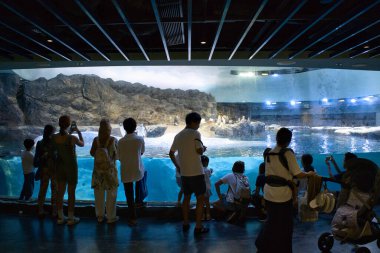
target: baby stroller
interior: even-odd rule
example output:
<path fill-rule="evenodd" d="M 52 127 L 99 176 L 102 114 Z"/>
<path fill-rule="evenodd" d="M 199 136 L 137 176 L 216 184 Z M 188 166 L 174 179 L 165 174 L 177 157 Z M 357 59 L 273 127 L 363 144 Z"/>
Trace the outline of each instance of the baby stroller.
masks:
<path fill-rule="evenodd" d="M 356 253 L 368 253 L 372 252 L 367 247 L 359 246 L 377 240 L 377 245 L 380 249 L 380 228 L 378 222 L 380 221 L 373 209 L 379 198 L 380 194 L 380 172 L 377 165 L 368 159 L 357 158 L 347 161 L 346 166 L 347 171 L 342 180 L 342 190 L 339 196 L 336 212 L 331 223 L 331 227 L 332 231 L 324 233 L 319 237 L 318 244 L 319 249 L 323 252 L 329 252 L 334 243 L 334 239 L 344 243 L 354 244 Z"/>

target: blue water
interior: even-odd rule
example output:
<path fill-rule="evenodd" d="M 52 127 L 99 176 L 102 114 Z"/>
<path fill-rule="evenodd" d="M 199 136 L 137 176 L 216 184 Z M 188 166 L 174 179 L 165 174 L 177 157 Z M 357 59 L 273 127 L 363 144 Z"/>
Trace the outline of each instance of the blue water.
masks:
<path fill-rule="evenodd" d="M 145 168 L 148 172 L 148 181 L 149 195 L 146 200 L 149 201 L 176 201 L 178 192 L 178 187 L 175 180 L 175 170 L 169 158 L 143 158 Z M 211 179 L 212 184 L 226 174 L 231 172 L 232 165 L 235 161 L 240 160 L 244 161 L 246 166 L 246 173 L 250 181 L 253 189 L 258 170 L 259 165 L 262 161 L 262 157 L 210 157 L 210 168 L 215 169 Z M 23 179 L 22 171 L 19 157 L 4 160 L 0 160 L 1 171 L 6 177 L 1 179 L 0 194 L 8 196 L 18 196 L 22 187 Z M 79 181 L 76 192 L 77 199 L 86 200 L 94 200 L 93 190 L 90 187 L 93 161 L 93 158 L 78 158 L 79 170 Z M 321 154 L 313 155 L 314 159 L 314 165 L 319 175 L 328 176 L 327 170 L 324 163 L 325 155 Z M 380 153 L 357 153 L 359 157 L 367 158 L 375 162 L 380 166 Z M 118 191 L 118 201 L 125 201 L 125 196 L 122 184 L 120 184 Z M 343 154 L 334 154 L 338 164 L 342 164 Z M 340 186 L 333 183 L 329 183 L 329 190 L 339 190 Z M 37 197 L 40 182 L 36 182 L 35 189 L 33 197 Z M 215 189 L 212 189 L 212 195 L 211 200 L 215 200 L 217 197 L 215 193 Z M 224 185 L 222 191 L 228 190 Z M 50 196 L 50 189 L 47 195 Z"/>
<path fill-rule="evenodd" d="M 297 128 L 293 130 L 291 147 L 295 152 L 298 158 L 305 153 L 311 153 L 314 158 L 314 166 L 320 175 L 329 176 L 324 162 L 326 155 L 333 154 L 339 165 L 341 166 L 344 153 L 350 151 L 361 157 L 370 159 L 380 165 L 380 140 L 368 139 L 363 137 L 342 135 L 331 133 L 314 132 L 309 129 Z M 208 148 L 206 153 L 210 158 L 209 167 L 215 169 L 211 179 L 212 184 L 226 174 L 231 172 L 232 164 L 239 159 L 245 162 L 246 172 L 253 188 L 258 171 L 259 165 L 262 161 L 262 153 L 264 149 L 275 145 L 275 131 L 267 131 L 249 141 L 233 140 L 218 138 L 201 138 Z M 174 167 L 167 155 L 175 134 L 171 133 L 157 138 L 145 138 L 146 150 L 143 159 L 144 165 L 148 173 L 148 182 L 149 194 L 146 201 L 176 201 L 179 188 L 176 184 Z M 77 148 L 79 171 L 79 182 L 77 188 L 77 199 L 88 200 L 94 199 L 93 191 L 90 186 L 93 164 L 93 160 L 89 155 L 89 151 L 93 138 L 98 134 L 94 132 L 84 132 L 85 147 Z M 20 157 L 9 157 L 0 160 L 0 195 L 14 197 L 19 196 L 23 181 Z M 118 201 L 125 201 L 125 196 L 123 187 L 120 182 L 118 193 Z M 37 197 L 39 186 L 38 180 L 35 185 L 34 197 Z M 338 190 L 339 186 L 335 184 L 329 184 L 330 190 Z M 212 189 L 211 201 L 216 199 L 215 189 Z M 222 186 L 222 192 L 227 190 L 226 186 Z"/>

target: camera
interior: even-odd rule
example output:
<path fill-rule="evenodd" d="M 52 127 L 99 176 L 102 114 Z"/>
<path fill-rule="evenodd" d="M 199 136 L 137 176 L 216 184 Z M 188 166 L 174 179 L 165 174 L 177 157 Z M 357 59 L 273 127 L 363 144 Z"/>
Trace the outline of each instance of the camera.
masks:
<path fill-rule="evenodd" d="M 74 131 L 77 127 L 76 121 L 72 121 L 70 128 L 70 132 L 74 132 Z"/>

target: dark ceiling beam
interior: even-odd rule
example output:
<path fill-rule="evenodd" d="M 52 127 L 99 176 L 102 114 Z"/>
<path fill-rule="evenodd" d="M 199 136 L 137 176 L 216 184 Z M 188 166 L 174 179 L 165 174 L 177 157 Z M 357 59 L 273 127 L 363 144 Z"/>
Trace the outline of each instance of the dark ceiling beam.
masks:
<path fill-rule="evenodd" d="M 87 16 L 97 27 L 109 41 L 117 50 L 125 59 L 125 60 L 129 61 L 128 57 L 126 55 L 114 41 L 109 35 L 103 28 L 101 25 L 90 12 L 79 0 L 74 0 L 75 2 L 80 8 Z"/>
<path fill-rule="evenodd" d="M 224 22 L 225 19 L 231 2 L 231 0 L 226 0 L 222 16 L 217 30 L 216 34 L 211 50 L 208 60 L 210 61 L 211 60 L 219 38 Z"/>
<path fill-rule="evenodd" d="M 376 52 L 373 54 L 369 55 L 369 58 L 377 58 L 375 57 L 380 56 L 380 52 L 379 50 L 376 54 Z"/>
<path fill-rule="evenodd" d="M 375 1 L 370 5 L 366 7 L 350 18 L 341 24 L 336 27 L 326 34 L 320 37 L 319 39 L 315 40 L 310 44 L 305 47 L 301 50 L 289 56 L 288 59 L 292 59 L 299 55 L 311 47 L 327 37 L 333 33 L 337 31 L 348 24 L 355 19 L 369 10 L 375 6 L 380 3 L 380 1 L 378 0 L 376 1 Z"/>
<path fill-rule="evenodd" d="M 263 0 L 260 6 L 253 17 L 249 24 L 240 38 L 234 49 L 228 59 L 229 60 L 231 60 L 234 55 L 238 49 L 248 33 L 262 11 L 269 0 Z"/>
<path fill-rule="evenodd" d="M 282 29 L 282 28 L 304 5 L 307 1 L 308 0 L 303 0 L 289 15 L 281 24 L 281 25 L 277 27 L 273 33 L 263 42 L 249 58 L 250 61 L 267 43 Z"/>
<path fill-rule="evenodd" d="M 76 54 L 82 58 L 87 61 L 90 61 L 90 59 L 86 57 L 82 54 L 70 46 L 59 38 L 48 31 L 40 25 L 35 22 L 24 15 L 9 5 L 7 4 L 2 1 L 0 1 L 0 4 L 4 7 L 18 16 L 24 20 L 31 24 L 37 28 L 42 32 L 49 36 L 56 41 L 60 43 L 64 46 L 69 49 Z"/>
<path fill-rule="evenodd" d="M 324 49 L 317 52 L 316 52 L 309 54 L 309 58 L 314 58 L 314 57 L 319 55 L 341 43 L 358 34 L 370 28 L 375 25 L 380 23 L 380 20 L 376 20 L 376 21 L 361 29 L 340 40 Z"/>
<path fill-rule="evenodd" d="M 112 2 L 117 11 L 122 19 L 124 23 L 127 27 L 132 36 L 140 49 L 148 62 L 150 59 L 147 54 L 142 44 L 135 33 L 131 25 L 121 8 L 117 0 L 112 0 Z"/>
<path fill-rule="evenodd" d="M 0 51 L 6 52 L 2 54 L 4 56 L 12 60 L 14 60 L 14 57 L 13 57 L 9 55 L 14 55 L 18 54 L 7 49 L 0 47 Z"/>
<path fill-rule="evenodd" d="M 22 36 L 35 43 L 44 48 L 61 57 L 68 61 L 70 61 L 72 60 L 58 52 L 53 49 L 34 39 L 28 35 L 21 32 L 5 23 L 0 20 L 0 24 L 6 27 L 16 33 Z"/>
<path fill-rule="evenodd" d="M 156 20 L 156 21 L 160 34 L 163 45 L 166 55 L 168 61 L 170 61 L 170 57 L 167 44 L 166 41 L 165 36 L 160 18 L 159 12 L 157 7 L 156 0 L 151 0 L 151 3 L 152 7 Z"/>
<path fill-rule="evenodd" d="M 187 13 L 188 19 L 188 61 L 191 61 L 192 41 L 192 0 L 188 0 L 188 15 Z"/>
<path fill-rule="evenodd" d="M 105 60 L 110 61 L 110 59 L 103 53 L 97 48 L 79 32 L 79 29 L 75 28 L 74 29 L 74 25 L 63 17 L 63 16 L 57 8 L 56 8 L 48 1 L 37 0 L 40 4 L 54 16 L 61 22 L 67 26 L 70 30 L 80 38 L 87 44 L 91 47 L 102 56 Z"/>
<path fill-rule="evenodd" d="M 24 49 L 26 51 L 47 61 L 51 61 L 52 60 L 48 58 L 44 56 L 43 56 L 40 54 L 21 45 L 7 39 L 1 36 L 0 35 L 0 39 L 1 39 L 17 47 Z"/>
<path fill-rule="evenodd" d="M 361 55 L 362 55 L 377 49 L 380 48 L 380 45 L 372 48 L 370 48 L 369 49 L 359 52 L 350 54 L 349 56 L 352 60 L 353 59 L 358 56 Z"/>
<path fill-rule="evenodd" d="M 343 0 L 339 1 L 337 3 L 332 6 L 312 23 L 306 27 L 303 31 L 299 33 L 293 38 L 278 50 L 272 54 L 269 58 L 272 59 L 275 57 L 286 48 L 300 37 L 310 29 L 316 24 L 324 18 L 329 14 L 337 7 L 345 1 Z"/>
<path fill-rule="evenodd" d="M 365 44 L 369 42 L 378 38 L 380 38 L 380 34 L 378 35 L 377 35 L 360 43 L 355 45 L 351 47 L 336 53 L 332 54 L 331 54 L 329 58 L 331 59 L 336 57 L 349 51 L 355 48 Z"/>

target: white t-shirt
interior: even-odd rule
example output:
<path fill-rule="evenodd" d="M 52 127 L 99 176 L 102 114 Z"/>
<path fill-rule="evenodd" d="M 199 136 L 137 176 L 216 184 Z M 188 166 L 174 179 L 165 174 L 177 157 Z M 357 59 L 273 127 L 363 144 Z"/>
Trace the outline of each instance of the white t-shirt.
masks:
<path fill-rule="evenodd" d="M 173 153 L 178 151 L 178 158 L 180 165 L 180 172 L 181 176 L 197 176 L 203 174 L 203 167 L 201 161 L 201 155 L 196 152 L 196 150 L 203 147 L 200 141 L 201 137 L 200 133 L 196 130 L 188 128 L 185 128 L 175 136 L 173 143 L 170 149 Z"/>
<path fill-rule="evenodd" d="M 121 177 L 121 182 L 125 183 L 138 181 L 142 179 L 144 174 L 144 168 L 143 163 L 141 158 L 141 154 L 145 152 L 145 144 L 143 138 L 134 133 L 128 134 L 119 140 L 117 152 L 120 161 L 121 167 L 120 171 Z"/>
<path fill-rule="evenodd" d="M 289 171 L 282 165 L 279 159 L 279 155 L 273 155 L 269 156 L 270 162 L 265 161 L 265 176 L 274 175 L 279 176 L 287 180 L 292 180 L 293 176 L 295 176 L 302 172 L 296 160 L 295 155 L 291 151 L 287 151 L 284 155 L 288 163 Z M 280 203 L 289 201 L 292 197 L 292 192 L 288 186 L 272 187 L 265 183 L 264 190 L 264 198 L 269 201 L 276 202 Z M 271 153 L 279 153 L 281 147 L 277 146 L 269 152 Z"/>
<path fill-rule="evenodd" d="M 23 172 L 24 174 L 28 174 L 34 172 L 34 168 L 33 164 L 34 156 L 32 152 L 30 151 L 23 151 L 21 155 L 22 165 Z"/>
<path fill-rule="evenodd" d="M 221 178 L 223 184 L 228 184 L 229 188 L 227 191 L 227 193 L 226 198 L 227 202 L 234 203 L 234 198 L 238 199 L 239 197 L 235 195 L 237 181 L 237 177 L 233 174 L 235 173 L 230 173 Z"/>

